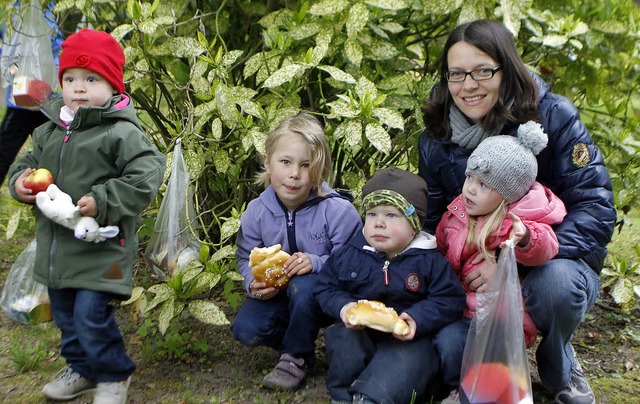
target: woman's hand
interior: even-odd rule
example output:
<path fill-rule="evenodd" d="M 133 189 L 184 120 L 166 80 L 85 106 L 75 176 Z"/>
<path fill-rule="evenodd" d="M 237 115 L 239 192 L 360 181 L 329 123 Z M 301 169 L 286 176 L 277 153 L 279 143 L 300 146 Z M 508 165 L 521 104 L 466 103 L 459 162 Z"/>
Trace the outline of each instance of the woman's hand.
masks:
<path fill-rule="evenodd" d="M 287 276 L 292 277 L 296 275 L 301 275 L 306 274 L 311 272 L 313 268 L 310 258 L 305 253 L 301 252 L 297 252 L 291 255 L 291 256 L 283 266 Z"/>
<path fill-rule="evenodd" d="M 468 289 L 474 292 L 485 292 L 487 289 L 487 284 L 494 274 L 497 268 L 497 263 L 495 258 L 488 257 L 483 254 L 479 254 L 473 259 L 472 263 L 476 268 L 465 277 L 464 282 L 468 285 Z"/>
<path fill-rule="evenodd" d="M 267 300 L 272 298 L 277 295 L 279 290 L 273 287 L 267 287 L 266 283 L 262 282 L 256 282 L 255 280 L 251 282 L 249 292 L 251 296 L 259 300 Z"/>

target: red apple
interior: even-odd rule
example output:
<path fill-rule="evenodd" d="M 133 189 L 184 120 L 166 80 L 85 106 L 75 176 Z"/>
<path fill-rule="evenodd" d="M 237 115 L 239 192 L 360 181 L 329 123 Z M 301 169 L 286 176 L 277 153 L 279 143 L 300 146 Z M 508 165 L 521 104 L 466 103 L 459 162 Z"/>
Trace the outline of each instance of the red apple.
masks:
<path fill-rule="evenodd" d="M 23 184 L 26 188 L 31 189 L 34 195 L 39 192 L 46 191 L 49 185 L 54 184 L 54 178 L 51 172 L 45 168 L 39 168 L 34 171 L 28 175 Z"/>

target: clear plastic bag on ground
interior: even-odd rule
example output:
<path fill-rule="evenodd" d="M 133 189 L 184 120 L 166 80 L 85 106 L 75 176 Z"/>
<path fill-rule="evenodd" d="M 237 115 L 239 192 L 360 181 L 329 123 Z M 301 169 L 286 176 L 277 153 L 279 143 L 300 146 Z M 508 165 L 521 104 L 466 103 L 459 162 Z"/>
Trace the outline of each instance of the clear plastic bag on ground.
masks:
<path fill-rule="evenodd" d="M 46 286 L 37 282 L 33 277 L 33 269 L 35 261 L 36 251 L 36 243 L 35 238 L 16 259 L 10 270 L 0 297 L 0 306 L 8 318 L 23 324 L 32 324 L 52 320 L 52 312 Z"/>
<path fill-rule="evenodd" d="M 164 280 L 168 276 L 173 276 L 175 269 L 184 269 L 191 261 L 199 259 L 200 244 L 194 227 L 195 221 L 195 212 L 192 191 L 190 185 L 190 175 L 183 157 L 180 138 L 174 148 L 172 167 L 169 179 L 154 227 L 153 233 L 150 239 L 145 252 L 145 259 L 156 275 Z"/>
<path fill-rule="evenodd" d="M 471 323 L 463 356 L 461 372 L 460 403 L 533 404 L 530 373 L 523 332 L 523 308 L 520 282 L 518 276 L 513 242 L 509 241 L 507 247 L 501 250 L 495 275 L 488 284 L 486 292 L 477 294 L 477 312 Z"/>

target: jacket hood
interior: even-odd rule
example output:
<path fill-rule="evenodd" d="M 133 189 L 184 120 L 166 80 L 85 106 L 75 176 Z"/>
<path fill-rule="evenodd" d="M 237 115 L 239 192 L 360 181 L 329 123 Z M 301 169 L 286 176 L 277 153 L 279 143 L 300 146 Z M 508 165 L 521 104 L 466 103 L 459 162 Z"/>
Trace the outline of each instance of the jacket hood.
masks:
<path fill-rule="evenodd" d="M 561 221 L 567 213 L 564 203 L 548 188 L 543 186 L 539 183 L 535 182 L 528 194 L 515 203 L 510 206 L 510 211 L 520 217 L 524 217 L 530 220 L 542 223 L 555 224 Z"/>
<path fill-rule="evenodd" d="M 81 106 L 76 112 L 73 122 L 70 124 L 69 129 L 73 130 L 80 127 L 85 128 L 105 124 L 110 121 L 121 120 L 129 121 L 139 129 L 144 131 L 137 118 L 136 113 L 130 98 L 126 93 L 113 96 L 104 106 Z M 58 95 L 41 105 L 41 111 L 53 122 L 59 125 L 63 126 L 60 119 L 60 109 L 65 105 L 61 95 Z"/>
<path fill-rule="evenodd" d="M 275 216 L 284 215 L 283 208 L 280 204 L 276 193 L 272 186 L 270 186 L 261 193 L 260 197 L 264 204 Z M 316 198 L 323 199 L 330 194 L 338 195 L 338 193 L 334 190 L 325 182 L 323 182 L 321 187 L 324 194 L 320 197 L 314 189 L 303 205 Z"/>

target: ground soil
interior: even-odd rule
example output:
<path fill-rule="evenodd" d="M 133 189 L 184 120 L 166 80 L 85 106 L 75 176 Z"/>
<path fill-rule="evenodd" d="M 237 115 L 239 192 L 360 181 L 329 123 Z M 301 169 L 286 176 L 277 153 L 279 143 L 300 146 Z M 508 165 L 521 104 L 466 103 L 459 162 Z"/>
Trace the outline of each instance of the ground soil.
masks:
<path fill-rule="evenodd" d="M 276 363 L 278 356 L 272 349 L 245 347 L 233 340 L 228 326 L 206 326 L 193 320 L 189 322 L 189 335 L 194 341 L 204 339 L 209 348 L 207 353 L 195 350 L 185 350 L 176 358 L 163 359 L 162 351 L 167 349 L 158 345 L 158 338 L 142 337 L 137 333 L 138 327 L 126 309 L 119 309 L 118 317 L 128 349 L 138 368 L 133 377 L 129 395 L 129 403 L 327 403 L 331 400 L 326 392 L 324 375 L 327 369 L 322 336 L 318 341 L 317 348 L 318 362 L 302 389 L 294 393 L 276 392 L 261 387 L 262 378 Z M 576 333 L 573 344 L 600 403 L 627 403 L 640 402 L 640 324 L 637 317 L 638 312 L 622 315 L 607 298 L 602 298 L 589 314 Z M 20 325 L 0 315 L 0 352 L 0 403 L 46 403 L 39 390 L 65 364 L 58 354 L 59 334 L 52 323 L 29 326 Z M 34 338 L 44 338 L 49 346 L 49 355 L 36 370 L 18 374 L 7 352 L 8 336 L 22 335 L 27 342 Z M 549 403 L 553 400 L 542 388 L 538 381 L 532 349 L 530 359 L 535 403 Z M 4 257 L 0 262 L 0 273 L 8 270 L 12 260 Z M 228 317 L 232 321 L 235 310 L 221 302 Z M 90 396 L 69 403 L 91 403 Z"/>

